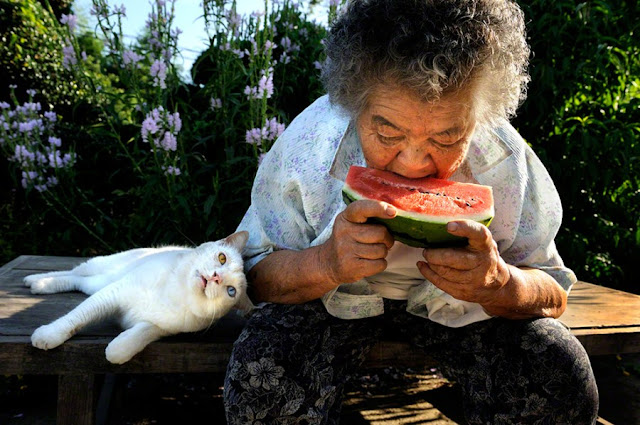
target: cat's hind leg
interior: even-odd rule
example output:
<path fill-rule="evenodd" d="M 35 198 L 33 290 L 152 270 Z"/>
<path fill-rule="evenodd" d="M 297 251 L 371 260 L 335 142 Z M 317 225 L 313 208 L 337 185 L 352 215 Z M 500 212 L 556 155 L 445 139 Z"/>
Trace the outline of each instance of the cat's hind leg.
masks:
<path fill-rule="evenodd" d="M 168 335 L 168 333 L 150 322 L 139 322 L 132 327 L 124 331 L 109 343 L 105 351 L 106 357 L 109 362 L 116 364 L 121 364 L 127 362 L 135 355 L 144 349 L 150 343 L 164 336 Z"/>

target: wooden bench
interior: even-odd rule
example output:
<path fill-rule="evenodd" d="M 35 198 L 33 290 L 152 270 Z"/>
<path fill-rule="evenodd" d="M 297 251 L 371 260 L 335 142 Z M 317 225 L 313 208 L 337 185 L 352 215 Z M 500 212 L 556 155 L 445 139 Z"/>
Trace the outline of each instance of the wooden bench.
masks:
<path fill-rule="evenodd" d="M 102 324 L 88 328 L 58 348 L 48 351 L 39 350 L 31 346 L 30 336 L 37 326 L 48 323 L 70 310 L 85 298 L 84 294 L 74 293 L 47 295 L 32 295 L 22 282 L 23 276 L 46 271 L 70 269 L 84 260 L 76 257 L 20 256 L 0 268 L 0 373 L 6 375 L 43 374 L 58 376 L 57 424 L 94 424 L 94 389 L 97 375 L 125 373 L 220 373 L 225 371 L 232 345 L 243 325 L 243 319 L 234 315 L 226 316 L 208 332 L 170 337 L 153 343 L 129 362 L 118 367 L 107 362 L 104 355 L 105 346 L 119 331 L 114 324 Z M 640 352 L 640 296 L 579 281 L 571 292 L 568 309 L 560 320 L 571 329 L 590 355 L 633 353 Z M 424 355 L 400 342 L 382 341 L 374 349 L 368 361 L 368 366 L 416 366 L 424 362 Z"/>

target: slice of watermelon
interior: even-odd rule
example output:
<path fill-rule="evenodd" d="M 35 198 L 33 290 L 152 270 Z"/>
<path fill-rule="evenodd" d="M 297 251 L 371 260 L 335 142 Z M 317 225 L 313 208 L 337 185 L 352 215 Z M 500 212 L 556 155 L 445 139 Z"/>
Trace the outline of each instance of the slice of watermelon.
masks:
<path fill-rule="evenodd" d="M 465 219 L 476 221 L 488 227 L 494 215 L 492 187 L 475 184 L 462 183 L 433 178 L 409 179 L 391 172 L 356 166 L 351 166 L 342 190 L 343 198 L 347 204 L 356 200 L 365 199 L 384 201 L 396 207 L 398 211 L 396 217 L 389 219 L 371 219 L 386 225 L 396 240 L 415 247 L 436 247 L 464 245 L 468 239 L 452 235 L 446 231 L 446 224 L 452 220 Z"/>

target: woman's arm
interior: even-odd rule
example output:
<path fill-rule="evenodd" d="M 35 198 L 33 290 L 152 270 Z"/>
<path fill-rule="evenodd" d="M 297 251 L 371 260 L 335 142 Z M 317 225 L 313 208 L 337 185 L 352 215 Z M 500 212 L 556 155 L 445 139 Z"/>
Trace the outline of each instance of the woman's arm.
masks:
<path fill-rule="evenodd" d="M 551 317 L 556 318 L 560 317 L 566 308 L 568 294 L 552 277 L 543 271 L 531 268 L 517 267 L 508 264 L 510 277 L 506 284 L 495 295 L 490 301 L 481 304 L 488 314 L 512 319 L 523 319 L 535 317 Z"/>
<path fill-rule="evenodd" d="M 330 280 L 326 269 L 322 264 L 321 246 L 318 246 L 299 251 L 287 250 L 276 251 L 270 254 L 252 268 L 249 273 L 249 294 L 254 303 L 263 302 L 270 302 L 286 304 L 295 304 L 302 303 L 319 298 L 336 286 L 334 282 Z"/>

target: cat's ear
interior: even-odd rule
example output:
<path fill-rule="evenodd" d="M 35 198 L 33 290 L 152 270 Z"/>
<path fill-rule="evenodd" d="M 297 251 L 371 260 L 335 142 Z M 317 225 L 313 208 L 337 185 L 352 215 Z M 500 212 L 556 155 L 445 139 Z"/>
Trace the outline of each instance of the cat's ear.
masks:
<path fill-rule="evenodd" d="M 239 231 L 225 238 L 224 241 L 235 248 L 241 253 L 246 245 L 249 235 L 248 231 Z"/>
<path fill-rule="evenodd" d="M 235 304 L 233 308 L 240 311 L 241 313 L 246 314 L 248 313 L 255 307 L 253 303 L 247 295 L 246 293 L 243 293 L 238 299 Z"/>
<path fill-rule="evenodd" d="M 225 242 L 241 252 L 247 244 L 247 240 L 249 240 L 249 234 L 246 230 L 242 230 L 226 237 L 224 240 Z"/>

